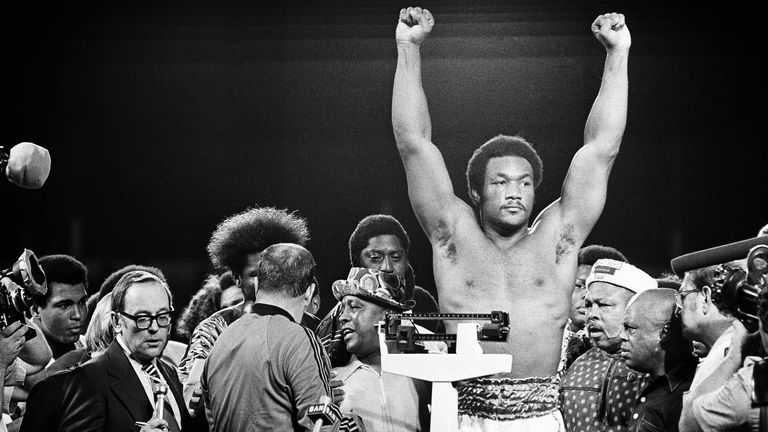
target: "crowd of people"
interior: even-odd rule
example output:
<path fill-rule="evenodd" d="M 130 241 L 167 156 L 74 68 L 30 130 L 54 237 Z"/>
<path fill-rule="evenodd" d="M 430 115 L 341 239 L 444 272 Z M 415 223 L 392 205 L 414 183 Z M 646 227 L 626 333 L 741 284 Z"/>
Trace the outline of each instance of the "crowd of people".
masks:
<path fill-rule="evenodd" d="M 432 141 L 431 123 L 421 77 L 420 49 L 436 22 L 428 9 L 402 8 L 396 28 L 397 60 L 392 99 L 392 123 L 397 147 L 405 168 L 411 205 L 432 247 L 436 296 L 417 284 L 416 272 L 409 262 L 410 239 L 402 224 L 392 215 L 370 214 L 351 231 L 348 247 L 350 270 L 327 288 L 318 284 L 315 258 L 307 247 L 311 224 L 296 211 L 257 205 L 223 219 L 215 228 L 206 249 L 216 272 L 207 276 L 187 306 L 178 315 L 173 309 L 173 290 L 161 269 L 137 263 L 115 270 L 90 297 L 87 267 L 76 257 L 65 254 L 43 255 L 38 262 L 46 277 L 47 293 L 34 296 L 28 315 L 0 330 L 0 366 L 4 380 L 0 431 L 310 431 L 430 431 L 432 383 L 382 370 L 383 353 L 398 352 L 398 344 L 381 339 L 377 325 L 389 314 L 490 312 L 500 310 L 509 313 L 509 333 L 503 342 L 482 342 L 484 352 L 513 355 L 510 371 L 455 382 L 459 431 L 681 431 L 766 430 L 768 397 L 768 285 L 765 267 L 755 268 L 743 257 L 657 275 L 648 274 L 614 246 L 585 244 L 604 207 L 610 170 L 619 152 L 627 117 L 629 33 L 623 14 L 600 14 L 590 28 L 606 51 L 602 81 L 585 126 L 583 146 L 575 153 L 558 198 L 531 221 L 536 189 L 542 181 L 543 163 L 533 146 L 520 136 L 498 135 L 479 147 L 469 160 L 466 176 L 470 204 L 457 197 L 440 151 Z M 417 334 L 456 334 L 458 321 L 404 321 Z M 423 341 L 421 349 L 431 355 L 456 355 L 450 341 L 436 339 Z M 323 318 L 318 317 L 322 289 L 329 289 L 337 302 Z M 767 225 L 755 236 L 756 245 L 768 245 Z M 171 340 L 173 327 L 183 341 Z"/>

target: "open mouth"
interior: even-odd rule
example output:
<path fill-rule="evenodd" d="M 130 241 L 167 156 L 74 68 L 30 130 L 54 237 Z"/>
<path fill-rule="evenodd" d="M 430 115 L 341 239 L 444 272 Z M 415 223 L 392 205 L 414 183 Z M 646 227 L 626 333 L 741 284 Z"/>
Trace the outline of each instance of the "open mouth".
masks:
<path fill-rule="evenodd" d="M 350 336 L 353 332 L 354 334 L 354 330 L 350 328 L 343 328 L 341 331 L 341 335 L 344 340 L 346 340 L 348 336 Z"/>

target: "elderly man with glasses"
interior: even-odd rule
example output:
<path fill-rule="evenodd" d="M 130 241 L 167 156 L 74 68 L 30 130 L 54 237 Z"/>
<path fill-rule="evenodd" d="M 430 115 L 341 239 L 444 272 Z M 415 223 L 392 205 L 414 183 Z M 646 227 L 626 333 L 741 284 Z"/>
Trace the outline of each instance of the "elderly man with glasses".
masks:
<path fill-rule="evenodd" d="M 174 369 L 160 359 L 169 337 L 172 317 L 172 295 L 166 283 L 155 275 L 145 271 L 131 271 L 122 276 L 113 290 L 111 323 L 116 336 L 104 354 L 60 375 L 53 375 L 37 385 L 44 390 L 48 380 L 57 385 L 53 392 L 43 392 L 34 387 L 27 406 L 29 414 L 38 411 L 48 414 L 29 419 L 25 416 L 24 430 L 134 432 L 141 427 L 144 431 L 162 429 L 173 432 L 191 430 L 190 416 L 183 404 L 181 384 Z M 162 389 L 166 389 L 162 414 L 156 411 L 157 397 Z M 28 424 L 27 419 L 42 423 Z M 51 394 L 59 396 L 55 401 Z"/>
<path fill-rule="evenodd" d="M 695 389 L 725 358 L 729 351 L 733 330 L 732 325 L 734 317 L 720 294 L 722 283 L 717 281 L 719 273 L 731 271 L 741 265 L 735 262 L 727 264 L 706 267 L 686 272 L 681 286 L 676 297 L 676 303 L 683 327 L 683 334 L 688 340 L 700 342 L 709 347 L 709 353 L 700 363 L 690 389 Z"/>

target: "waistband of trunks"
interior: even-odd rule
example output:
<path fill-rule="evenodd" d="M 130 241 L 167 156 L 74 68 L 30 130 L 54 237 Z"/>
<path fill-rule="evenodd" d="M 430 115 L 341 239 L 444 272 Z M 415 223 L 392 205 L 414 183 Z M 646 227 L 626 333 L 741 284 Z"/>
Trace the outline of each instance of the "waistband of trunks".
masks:
<path fill-rule="evenodd" d="M 457 382 L 459 415 L 464 415 L 504 421 L 542 416 L 559 410 L 560 406 L 559 401 L 560 379 L 555 377 L 535 377 L 519 379 L 507 378 L 479 378 Z"/>

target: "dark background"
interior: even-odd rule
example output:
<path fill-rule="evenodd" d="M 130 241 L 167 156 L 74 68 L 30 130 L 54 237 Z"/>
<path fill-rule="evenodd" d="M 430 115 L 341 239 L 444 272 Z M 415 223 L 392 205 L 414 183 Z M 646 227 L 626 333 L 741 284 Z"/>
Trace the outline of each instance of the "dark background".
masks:
<path fill-rule="evenodd" d="M 323 313 L 333 305 L 328 286 L 348 273 L 347 239 L 360 218 L 376 212 L 397 216 L 412 238 L 411 258 L 419 284 L 434 292 L 430 247 L 413 214 L 391 128 L 391 92 L 396 60 L 394 33 L 398 10 L 407 4 L 388 1 L 244 2 L 189 1 L 185 2 L 111 2 L 14 6 L 4 16 L 4 147 L 28 140 L 51 150 L 52 175 L 41 190 L 22 190 L 5 181 L 0 184 L 4 216 L 1 265 L 8 268 L 26 246 L 38 255 L 68 252 L 88 264 L 92 293 L 109 273 L 128 263 L 154 265 L 166 272 L 180 310 L 212 269 L 204 249 L 212 231 L 223 218 L 257 204 L 291 209 L 308 219 L 324 297 Z M 581 144 L 584 124 L 600 83 L 605 51 L 588 28 L 600 12 L 624 12 L 632 35 L 629 117 L 620 155 L 613 169 L 606 208 L 587 242 L 609 244 L 622 250 L 631 261 L 655 276 L 669 268 L 669 260 L 680 254 L 752 237 L 767 222 L 762 173 L 766 156 L 762 113 L 764 38 L 758 35 L 759 16 L 736 3 L 536 1 L 446 1 L 423 5 L 435 13 L 436 28 L 422 50 L 424 82 L 432 116 L 434 142 L 441 148 L 458 196 L 467 199 L 463 170 L 474 148 L 498 133 L 522 134 L 538 148 L 546 166 L 534 213 L 556 199 L 570 159 Z"/>

